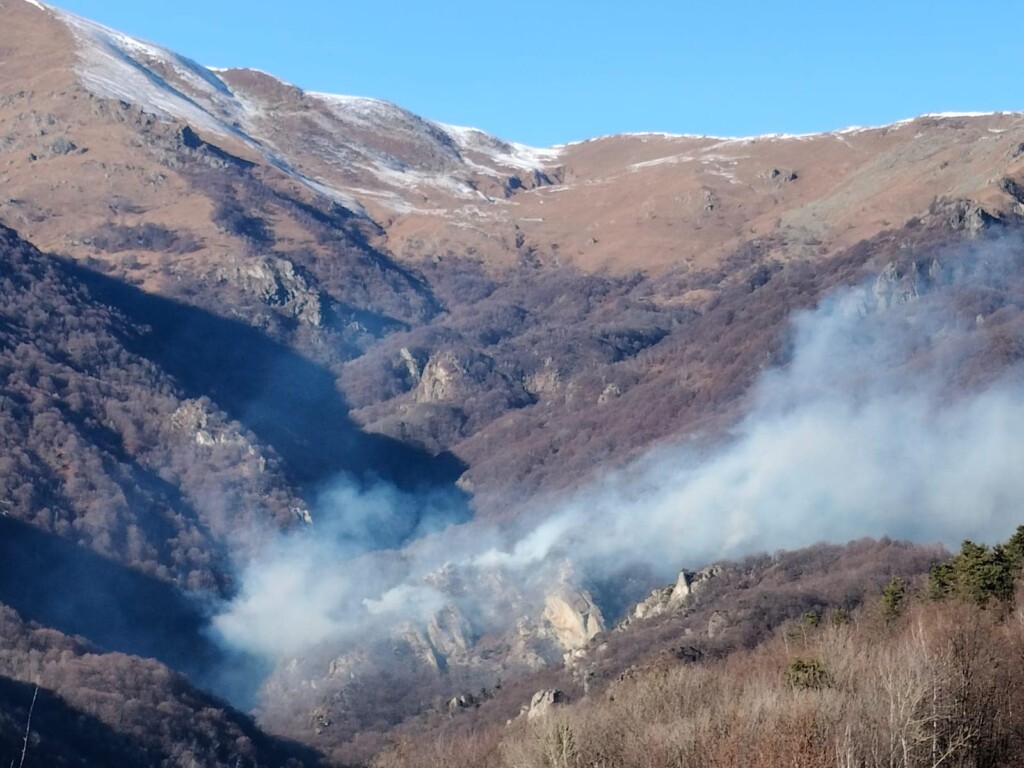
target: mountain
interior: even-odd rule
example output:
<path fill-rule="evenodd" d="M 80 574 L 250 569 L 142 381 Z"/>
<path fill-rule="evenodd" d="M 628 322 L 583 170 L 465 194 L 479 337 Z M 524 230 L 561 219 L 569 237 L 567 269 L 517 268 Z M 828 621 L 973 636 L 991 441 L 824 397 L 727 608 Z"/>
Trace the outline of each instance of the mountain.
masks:
<path fill-rule="evenodd" d="M 426 569 L 430 587 L 447 598 L 446 612 L 355 643 L 312 642 L 266 669 L 210 639 L 210 617 L 245 598 L 255 571 L 275 575 L 271 555 L 297 541 L 316 571 L 299 591 L 316 597 L 344 561 L 364 570 L 356 594 L 380 573 L 414 572 L 420 552 L 527 530 L 551 507 L 667 445 L 684 444 L 699 456 L 722 444 L 758 400 L 756 383 L 794 360 L 794 319 L 843 288 L 869 286 L 857 310 L 879 337 L 955 308 L 910 349 L 899 370 L 927 369 L 937 358 L 956 361 L 949 397 L 1000 382 L 1022 360 L 1019 229 L 1024 217 L 1024 115 L 1013 113 L 929 115 L 889 125 L 800 136 L 733 138 L 657 134 L 619 135 L 541 150 L 434 121 L 376 99 L 311 93 L 254 69 L 213 69 L 40 2 L 0 1 L 0 332 L 3 568 L 0 599 L 21 617 L 119 658 L 150 658 L 246 708 L 259 696 L 260 724 L 337 756 L 361 755 L 391 727 L 451 696 L 547 668 L 589 648 L 664 576 L 665 563 L 601 580 L 568 566 L 536 569 L 527 585 L 477 567 Z M 345 549 L 317 559 L 316 545 L 336 538 Z"/>
<path fill-rule="evenodd" d="M 968 233 L 1020 215 L 1020 115 L 930 115 L 875 129 L 853 129 L 809 136 L 726 139 L 655 134 L 609 137 L 543 150 L 512 144 L 473 130 L 442 125 L 373 99 L 316 95 L 252 70 L 210 70 L 158 46 L 143 43 L 56 9 L 10 0 L 5 7 L 4 69 L 17 85 L 0 106 L 7 166 L 0 218 L 45 251 L 62 253 L 151 292 L 240 317 L 331 367 L 361 427 L 434 451 L 451 451 L 467 464 L 463 482 L 474 490 L 480 511 L 494 510 L 511 481 L 534 492 L 579 474 L 601 457 L 627 455 L 660 438 L 687 432 L 746 388 L 753 371 L 704 365 L 701 350 L 719 336 L 715 310 L 728 317 L 733 291 L 776 274 L 807 282 L 800 299 L 781 298 L 777 319 L 849 277 L 826 263 L 865 242 L 897 241 L 903 227 Z M 651 402 L 653 392 L 668 402 L 646 425 L 634 423 L 637 402 Z M 667 359 L 689 361 L 686 374 L 647 349 L 675 347 Z M 565 451 L 554 437 L 566 429 L 578 436 Z M 451 387 L 431 386 L 439 369 L 451 373 Z M 766 334 L 777 337 L 778 322 L 767 320 Z"/>

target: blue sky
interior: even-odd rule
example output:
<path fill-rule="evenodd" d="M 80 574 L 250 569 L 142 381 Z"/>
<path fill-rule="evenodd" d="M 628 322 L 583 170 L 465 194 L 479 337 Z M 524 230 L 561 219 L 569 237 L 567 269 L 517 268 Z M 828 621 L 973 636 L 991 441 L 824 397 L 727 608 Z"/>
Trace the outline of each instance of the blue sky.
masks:
<path fill-rule="evenodd" d="M 55 4 L 136 36 L 160 43 L 208 65 L 257 67 L 311 90 L 386 98 L 427 117 L 450 123 L 473 125 L 512 140 L 544 145 L 622 131 L 658 131 L 736 135 L 776 132 L 796 133 L 882 123 L 927 112 L 1024 109 L 1024 48 L 1021 44 L 1018 2 L 790 2 L 746 2 L 527 0 L 442 0 L 407 2 L 331 0 L 166 0 L 60 0 Z"/>

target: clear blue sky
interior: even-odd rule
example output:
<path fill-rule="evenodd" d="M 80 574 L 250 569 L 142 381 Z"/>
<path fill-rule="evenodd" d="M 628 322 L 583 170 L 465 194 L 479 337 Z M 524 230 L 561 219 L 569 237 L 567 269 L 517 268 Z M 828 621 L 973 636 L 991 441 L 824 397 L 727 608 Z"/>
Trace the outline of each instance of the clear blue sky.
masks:
<path fill-rule="evenodd" d="M 926 112 L 1024 109 L 1024 63 L 1019 2 L 869 2 L 761 0 L 740 2 L 531 0 L 407 0 L 403 2 L 336 0 L 60 0 L 55 4 L 131 34 L 165 45 L 208 65 L 256 67 L 308 89 L 386 98 L 425 116 L 444 122 L 473 125 L 515 141 L 543 145 L 624 131 L 658 131 L 740 135 L 770 132 L 803 132 L 882 123 Z"/>

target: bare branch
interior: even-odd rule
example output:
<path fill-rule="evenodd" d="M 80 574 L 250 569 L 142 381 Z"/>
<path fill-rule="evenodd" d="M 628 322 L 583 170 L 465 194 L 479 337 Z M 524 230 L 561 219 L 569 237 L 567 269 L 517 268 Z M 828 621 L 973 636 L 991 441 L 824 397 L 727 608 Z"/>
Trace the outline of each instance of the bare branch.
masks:
<path fill-rule="evenodd" d="M 19 764 L 19 768 L 23 768 L 26 758 L 30 735 L 31 722 L 40 686 L 36 684 L 32 700 L 28 714 L 23 742 L 23 747 Z"/>

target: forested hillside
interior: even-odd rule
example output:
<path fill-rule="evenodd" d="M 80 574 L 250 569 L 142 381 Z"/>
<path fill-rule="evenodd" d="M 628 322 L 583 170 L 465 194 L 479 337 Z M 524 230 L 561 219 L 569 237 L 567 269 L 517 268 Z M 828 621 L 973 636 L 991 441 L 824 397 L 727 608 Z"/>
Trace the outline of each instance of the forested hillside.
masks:
<path fill-rule="evenodd" d="M 1006 544 L 991 548 L 966 541 L 957 556 L 936 563 L 927 575 L 895 576 L 855 607 L 843 602 L 821 602 L 788 621 L 754 647 L 706 655 L 699 646 L 663 647 L 580 700 L 560 693 L 544 712 L 531 711 L 506 723 L 460 729 L 457 719 L 435 725 L 435 731 L 404 738 L 372 763 L 379 768 L 452 765 L 534 767 L 608 765 L 664 768 L 690 766 L 879 766 L 1017 766 L 1024 746 L 1021 655 L 1024 650 L 1021 577 L 1024 566 L 1023 527 Z"/>

